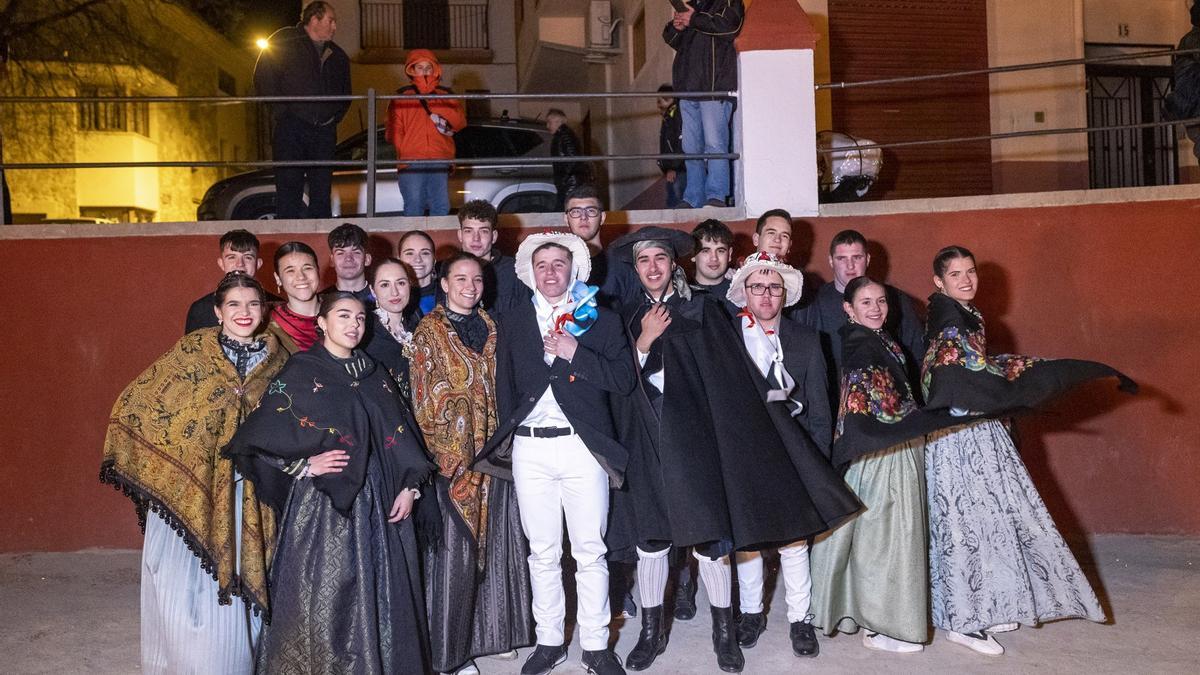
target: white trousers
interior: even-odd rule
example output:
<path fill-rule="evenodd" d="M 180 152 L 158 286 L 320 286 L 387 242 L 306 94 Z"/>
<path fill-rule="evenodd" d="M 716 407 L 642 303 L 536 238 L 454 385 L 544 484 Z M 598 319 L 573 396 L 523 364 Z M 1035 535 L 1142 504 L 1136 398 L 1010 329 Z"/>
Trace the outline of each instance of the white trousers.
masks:
<path fill-rule="evenodd" d="M 555 646 L 564 645 L 564 626 L 566 607 L 561 568 L 563 521 L 565 517 L 572 556 L 576 562 L 577 622 L 581 649 L 590 651 L 607 649 L 611 616 L 609 605 L 609 577 L 604 539 L 609 501 L 609 481 L 606 473 L 577 435 L 552 438 L 513 437 L 513 474 L 523 529 L 529 542 L 530 554 L 528 559 L 532 591 L 532 609 L 536 624 L 537 644 Z"/>
<path fill-rule="evenodd" d="M 788 609 L 787 614 L 789 623 L 804 621 L 809 613 L 811 594 L 811 582 L 809 562 L 809 547 L 804 539 L 778 549 L 781 560 L 781 575 L 785 588 L 785 595 Z M 742 614 L 763 612 L 764 565 L 761 552 L 737 551 L 736 556 L 739 587 L 739 603 Z"/>

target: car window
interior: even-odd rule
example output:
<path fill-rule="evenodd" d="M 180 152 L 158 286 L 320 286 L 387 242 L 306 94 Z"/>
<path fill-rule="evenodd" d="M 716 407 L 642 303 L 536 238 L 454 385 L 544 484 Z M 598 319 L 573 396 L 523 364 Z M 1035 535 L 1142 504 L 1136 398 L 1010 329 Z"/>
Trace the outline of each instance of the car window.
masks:
<path fill-rule="evenodd" d="M 456 147 L 456 157 L 463 158 L 510 157 L 516 154 L 503 128 L 486 126 L 468 126 L 454 135 Z"/>
<path fill-rule="evenodd" d="M 367 160 L 366 134 L 360 132 L 337 147 L 334 157 L 337 160 Z M 385 131 L 381 128 L 377 135 L 377 143 L 376 150 L 378 162 L 394 162 L 396 158 L 395 148 L 385 139 Z"/>
<path fill-rule="evenodd" d="M 514 149 L 517 156 L 522 156 L 530 154 L 536 154 L 544 156 L 546 152 L 534 153 L 532 152 L 544 143 L 543 135 L 531 130 L 519 129 L 506 129 L 507 136 Z"/>

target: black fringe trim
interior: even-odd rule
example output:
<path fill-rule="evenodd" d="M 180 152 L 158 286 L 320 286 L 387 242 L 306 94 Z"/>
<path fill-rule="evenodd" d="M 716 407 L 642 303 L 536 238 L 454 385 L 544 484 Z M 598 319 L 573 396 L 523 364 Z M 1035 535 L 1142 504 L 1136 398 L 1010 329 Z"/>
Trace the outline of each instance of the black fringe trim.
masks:
<path fill-rule="evenodd" d="M 201 569 L 219 584 L 216 562 L 183 523 L 170 509 L 148 490 L 120 473 L 112 459 L 102 462 L 99 474 L 100 482 L 111 485 L 115 489 L 121 492 L 133 502 L 140 529 L 144 536 L 148 512 L 152 512 L 160 516 L 176 534 L 184 540 L 190 552 L 198 558 Z M 235 573 L 228 588 L 218 588 L 218 605 L 231 605 L 233 596 L 239 597 L 256 616 L 262 616 L 265 622 L 269 624 L 270 618 L 269 610 L 263 607 L 258 599 L 242 584 L 240 576 Z"/>

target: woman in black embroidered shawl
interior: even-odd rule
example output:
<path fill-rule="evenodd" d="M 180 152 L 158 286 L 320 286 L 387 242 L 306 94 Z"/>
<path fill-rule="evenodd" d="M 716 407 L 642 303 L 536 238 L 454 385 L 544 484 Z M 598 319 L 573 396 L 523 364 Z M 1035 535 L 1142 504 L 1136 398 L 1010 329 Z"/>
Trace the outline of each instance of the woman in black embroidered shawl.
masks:
<path fill-rule="evenodd" d="M 833 448 L 834 465 L 849 466 L 844 477 L 865 507 L 858 517 L 815 541 L 810 556 L 813 585 L 813 624 L 823 628 L 825 633 L 863 631 L 862 643 L 868 648 L 901 653 L 921 652 L 928 635 L 927 565 L 923 443 L 924 434 L 956 421 L 948 415 L 920 411 L 907 378 L 903 350 L 883 328 L 888 312 L 885 287 L 865 277 L 852 280 L 845 289 L 843 307 L 851 320 L 840 329 L 842 340 L 841 394 Z"/>
<path fill-rule="evenodd" d="M 411 511 L 434 466 L 426 456 L 416 425 L 396 394 L 396 385 L 387 372 L 357 348 L 367 317 L 362 303 L 351 294 L 337 291 L 326 298 L 317 321 L 324 338 L 310 349 L 293 355 L 225 451 L 282 516 L 278 546 L 271 572 L 272 620 L 258 649 L 258 671 L 271 673 L 314 672 L 427 673 L 429 669 L 428 640 L 419 571 L 419 553 Z M 434 499 L 417 501 L 417 524 L 437 521 Z M 317 455 L 333 459 L 316 466 Z"/>
<path fill-rule="evenodd" d="M 412 396 L 410 380 L 410 361 L 413 355 L 413 332 L 420 318 L 419 307 L 413 292 L 416 277 L 410 265 L 395 258 L 385 258 L 369 269 L 367 273 L 377 306 L 368 320 L 371 326 L 364 350 L 389 372 L 397 384 L 400 395 L 408 408 L 412 411 Z"/>
<path fill-rule="evenodd" d="M 928 437 L 926 473 L 930 524 L 930 563 L 933 625 L 946 631 L 949 640 L 990 656 L 1004 653 L 992 634 L 1053 619 L 1074 617 L 1103 622 L 1105 616 L 1089 584 L 1052 521 L 1003 423 L 989 418 L 936 432 Z M 972 303 L 978 288 L 974 257 L 967 249 L 951 245 L 938 253 L 932 265 L 937 292 L 930 297 L 928 331 L 929 349 L 923 361 L 922 382 L 930 406 L 983 413 L 991 417 L 1032 408 L 1079 382 L 1100 377 L 1117 376 L 1124 391 L 1137 390 L 1132 381 L 1104 364 L 1073 360 L 1046 360 L 1011 354 L 988 356 L 982 316 Z"/>

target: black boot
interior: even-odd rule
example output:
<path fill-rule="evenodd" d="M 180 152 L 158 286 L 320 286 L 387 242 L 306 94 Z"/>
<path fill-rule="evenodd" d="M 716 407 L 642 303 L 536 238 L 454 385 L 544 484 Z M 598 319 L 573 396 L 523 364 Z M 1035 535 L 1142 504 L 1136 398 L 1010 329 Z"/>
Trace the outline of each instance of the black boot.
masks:
<path fill-rule="evenodd" d="M 667 643 L 666 627 L 664 623 L 663 606 L 645 607 L 641 608 L 642 627 L 637 644 L 627 656 L 625 666 L 628 670 L 639 671 L 649 668 L 657 657 L 665 651 Z"/>
<path fill-rule="evenodd" d="M 755 646 L 759 638 L 766 628 L 766 617 L 762 611 L 757 613 L 743 613 L 738 622 L 736 634 L 738 645 L 744 648 L 751 648 Z"/>
<path fill-rule="evenodd" d="M 807 620 L 802 622 L 792 622 L 790 625 L 790 637 L 794 654 L 799 657 L 816 657 L 819 652 L 819 645 L 814 627 Z"/>
<path fill-rule="evenodd" d="M 674 598 L 674 617 L 676 620 L 685 621 L 691 620 L 695 616 L 697 609 L 695 599 L 697 591 L 697 585 L 694 579 L 689 578 L 685 579 L 681 578 L 675 589 Z"/>
<path fill-rule="evenodd" d="M 713 626 L 713 644 L 719 668 L 726 672 L 741 672 L 745 662 L 742 652 L 737 642 L 736 630 L 734 625 L 732 607 L 723 608 L 711 607 Z"/>

